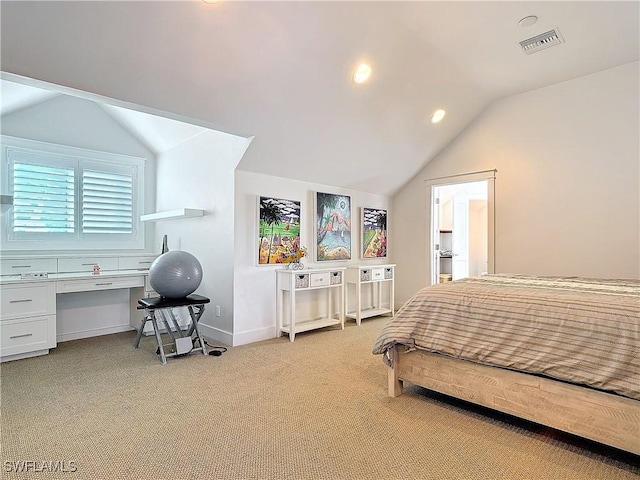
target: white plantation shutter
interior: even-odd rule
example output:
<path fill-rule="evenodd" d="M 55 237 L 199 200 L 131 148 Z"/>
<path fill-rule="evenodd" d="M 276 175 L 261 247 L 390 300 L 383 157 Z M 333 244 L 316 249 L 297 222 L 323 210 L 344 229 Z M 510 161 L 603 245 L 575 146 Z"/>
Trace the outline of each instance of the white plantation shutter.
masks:
<path fill-rule="evenodd" d="M 82 176 L 82 234 L 130 234 L 133 230 L 133 176 L 84 169 Z"/>
<path fill-rule="evenodd" d="M 14 196 L 13 217 L 13 232 L 70 233 L 74 233 L 75 227 L 75 173 L 73 168 L 60 168 L 16 162 L 13 166 L 13 192 Z"/>
<path fill-rule="evenodd" d="M 2 136 L 2 177 L 7 179 L 8 192 L 14 196 L 14 204 L 10 214 L 0 218 L 3 225 L 0 241 L 3 250 L 58 250 L 137 249 L 144 248 L 144 230 L 139 218 L 144 205 L 144 159 L 133 157 Z"/>

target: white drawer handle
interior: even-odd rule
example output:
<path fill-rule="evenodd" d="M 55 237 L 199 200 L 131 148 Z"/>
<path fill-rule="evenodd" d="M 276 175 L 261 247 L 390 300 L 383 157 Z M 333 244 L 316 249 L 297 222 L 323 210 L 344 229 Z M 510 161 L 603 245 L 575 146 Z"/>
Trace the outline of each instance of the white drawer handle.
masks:
<path fill-rule="evenodd" d="M 20 338 L 29 337 L 33 335 L 32 333 L 28 333 L 26 334 L 10 336 L 9 338 L 11 339 L 15 339 Z"/>
<path fill-rule="evenodd" d="M 31 302 L 34 300 L 32 299 L 22 299 L 20 300 L 12 300 L 9 302 L 10 304 L 17 303 L 24 303 Z"/>
<path fill-rule="evenodd" d="M 104 283 L 95 283 L 95 286 L 107 286 L 112 285 L 112 282 L 108 282 Z"/>
<path fill-rule="evenodd" d="M 142 264 L 150 264 L 154 262 L 150 261 L 140 261 L 137 263 Z"/>
<path fill-rule="evenodd" d="M 82 263 L 82 266 L 92 266 L 98 264 L 93 262 L 91 263 Z"/>
<path fill-rule="evenodd" d="M 11 266 L 11 268 L 30 268 L 33 266 L 29 265 L 13 265 L 15 266 Z"/>

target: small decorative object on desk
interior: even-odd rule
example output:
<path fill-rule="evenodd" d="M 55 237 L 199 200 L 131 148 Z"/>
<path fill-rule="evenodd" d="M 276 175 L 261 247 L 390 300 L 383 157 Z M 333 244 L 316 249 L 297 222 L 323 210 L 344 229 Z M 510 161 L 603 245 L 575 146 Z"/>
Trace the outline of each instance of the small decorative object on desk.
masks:
<path fill-rule="evenodd" d="M 301 263 L 301 259 L 307 255 L 307 247 L 299 247 L 291 250 L 290 254 L 283 258 L 283 263 L 286 263 L 285 268 L 288 269 L 299 270 L 304 269 L 304 265 Z"/>
<path fill-rule="evenodd" d="M 96 263 L 93 267 L 93 274 L 96 275 L 100 274 L 100 266 L 97 264 Z"/>

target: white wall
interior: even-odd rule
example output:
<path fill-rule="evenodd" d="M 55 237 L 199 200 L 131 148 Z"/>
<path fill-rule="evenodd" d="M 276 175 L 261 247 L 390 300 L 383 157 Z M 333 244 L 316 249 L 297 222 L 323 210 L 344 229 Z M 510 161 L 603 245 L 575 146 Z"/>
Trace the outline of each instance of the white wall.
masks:
<path fill-rule="evenodd" d="M 276 335 L 275 303 L 276 295 L 276 279 L 275 270 L 283 266 L 265 265 L 257 266 L 258 233 L 258 214 L 257 205 L 259 195 L 301 201 L 301 245 L 309 248 L 309 257 L 302 259 L 306 267 L 330 267 L 362 264 L 369 265 L 393 263 L 391 258 L 362 260 L 359 255 L 360 243 L 360 207 L 388 208 L 389 245 L 392 245 L 396 238 L 392 233 L 395 223 L 393 212 L 390 209 L 390 199 L 384 196 L 312 183 L 297 181 L 244 171 L 236 171 L 235 180 L 235 209 L 234 296 L 234 345 L 272 338 Z M 315 224 L 314 197 L 316 191 L 351 195 L 352 232 L 351 230 L 352 256 L 351 261 L 314 263 L 313 258 L 313 248 Z"/>
<path fill-rule="evenodd" d="M 400 273 L 395 281 L 398 302 L 404 302 L 417 290 L 428 283 L 429 271 L 427 252 L 430 209 L 424 181 L 431 178 L 497 168 L 495 203 L 496 243 L 495 257 L 496 271 L 529 274 L 632 278 L 640 278 L 640 186 L 639 63 L 622 66 L 511 97 L 501 101 L 491 107 L 405 186 L 393 199 L 395 242 L 390 246 Z"/>
<path fill-rule="evenodd" d="M 162 235 L 168 235 L 168 250 L 182 250 L 193 254 L 203 266 L 203 281 L 196 292 L 211 299 L 211 304 L 206 307 L 201 321 L 202 333 L 216 340 L 231 344 L 233 331 L 234 207 L 234 170 L 249 144 L 249 139 L 210 130 L 158 156 L 157 175 L 157 212 L 182 208 L 195 208 L 205 210 L 205 216 L 183 219 L 156 222 L 156 251 L 160 252 Z M 215 306 L 220 306 L 221 317 L 215 317 Z"/>

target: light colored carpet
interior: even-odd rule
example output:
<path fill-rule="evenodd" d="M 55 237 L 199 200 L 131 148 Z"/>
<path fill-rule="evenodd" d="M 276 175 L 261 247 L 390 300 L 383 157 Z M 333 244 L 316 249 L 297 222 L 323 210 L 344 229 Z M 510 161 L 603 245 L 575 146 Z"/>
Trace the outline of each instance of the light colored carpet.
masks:
<path fill-rule="evenodd" d="M 415 387 L 397 399 L 386 396 L 386 372 L 380 356 L 371 355 L 371 347 L 388 317 L 365 320 L 360 328 L 349 322 L 344 330 L 328 329 L 299 334 L 293 344 L 285 337 L 234 348 L 219 357 L 194 354 L 159 364 L 152 337 L 143 338 L 141 349 L 133 349 L 134 332 L 62 343 L 47 356 L 5 363 L 1 365 L 2 478 L 153 479 L 517 479 L 640 479 L 637 458 L 481 409 L 464 405 Z M 32 460 L 40 470 L 45 462 L 73 462 L 77 471 L 15 473 L 11 464 Z"/>

